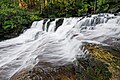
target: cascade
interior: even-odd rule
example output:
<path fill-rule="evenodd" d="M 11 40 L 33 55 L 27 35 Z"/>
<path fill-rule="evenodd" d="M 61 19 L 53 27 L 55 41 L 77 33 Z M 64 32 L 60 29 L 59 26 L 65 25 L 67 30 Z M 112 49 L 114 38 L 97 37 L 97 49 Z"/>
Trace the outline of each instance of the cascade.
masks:
<path fill-rule="evenodd" d="M 82 50 L 82 42 L 87 42 L 94 43 L 105 44 L 109 45 L 113 43 L 112 42 L 118 41 L 117 38 L 120 38 L 120 16 L 114 16 L 113 14 L 109 14 L 105 13 L 106 14 L 101 14 L 93 15 L 90 17 L 79 17 L 71 18 L 73 17 L 67 18 L 47 19 L 33 22 L 31 28 L 27 29 L 24 33 L 17 37 L 12 39 L 7 40 L 0 42 L 0 79 L 5 80 L 7 80 L 17 72 L 25 68 L 30 68 L 34 66 L 39 62 L 48 62 L 52 64 L 53 65 L 60 66 L 58 65 L 63 65 L 71 63 L 76 60 L 76 56 L 83 56 L 88 52 Z M 107 42 L 107 40 L 110 40 L 110 42 Z"/>

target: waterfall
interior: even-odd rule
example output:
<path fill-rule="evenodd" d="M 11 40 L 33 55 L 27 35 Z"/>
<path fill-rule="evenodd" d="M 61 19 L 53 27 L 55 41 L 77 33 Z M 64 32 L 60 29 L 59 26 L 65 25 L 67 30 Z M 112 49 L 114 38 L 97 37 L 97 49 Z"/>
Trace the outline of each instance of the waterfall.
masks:
<path fill-rule="evenodd" d="M 75 60 L 76 60 L 76 56 L 84 56 L 86 52 L 85 52 L 81 49 L 82 47 L 82 42 L 101 43 L 108 44 L 107 40 L 112 39 L 112 41 L 116 41 L 117 38 L 120 38 L 120 16 L 114 16 L 113 14 L 109 14 L 105 13 L 106 14 L 99 14 L 90 16 L 92 17 L 87 17 L 63 18 L 51 19 L 47 19 L 39 21 L 34 21 L 30 29 L 27 29 L 24 33 L 17 37 L 12 39 L 7 40 L 0 42 L 0 79 L 5 80 L 7 80 L 17 72 L 25 68 L 31 68 L 35 66 L 38 62 L 49 62 L 54 65 L 63 65 L 71 63 Z"/>

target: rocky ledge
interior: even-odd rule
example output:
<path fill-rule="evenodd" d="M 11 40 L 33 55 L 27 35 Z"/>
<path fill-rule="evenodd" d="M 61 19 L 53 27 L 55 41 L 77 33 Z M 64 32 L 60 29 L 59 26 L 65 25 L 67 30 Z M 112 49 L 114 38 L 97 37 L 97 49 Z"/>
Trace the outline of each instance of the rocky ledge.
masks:
<path fill-rule="evenodd" d="M 13 76 L 12 75 L 11 80 L 120 80 L 120 53 L 118 49 L 117 50 L 110 46 L 105 46 L 93 44 L 85 44 L 84 47 L 88 50 L 89 54 L 86 54 L 86 56 L 79 58 L 74 62 L 78 64 L 70 64 L 62 66 L 54 66 L 49 63 L 39 63 L 31 69 L 24 69 L 17 73 Z"/>
<path fill-rule="evenodd" d="M 120 80 L 120 51 L 114 47 L 112 46 L 107 46 L 92 44 L 86 44 L 84 45 L 85 47 L 89 52 L 89 54 L 87 54 L 85 58 L 82 58 L 78 59 L 78 73 L 77 71 L 78 77 L 79 79 L 77 80 Z"/>

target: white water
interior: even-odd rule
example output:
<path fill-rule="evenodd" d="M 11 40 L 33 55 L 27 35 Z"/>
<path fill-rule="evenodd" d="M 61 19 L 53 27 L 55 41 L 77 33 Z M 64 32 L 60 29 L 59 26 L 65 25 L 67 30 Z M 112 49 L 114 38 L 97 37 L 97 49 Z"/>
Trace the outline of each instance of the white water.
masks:
<path fill-rule="evenodd" d="M 74 61 L 75 60 L 77 55 L 79 55 L 83 56 L 86 52 L 84 52 L 81 50 L 82 44 L 82 42 L 101 43 L 105 42 L 105 40 L 112 38 L 120 38 L 120 16 L 115 16 L 112 14 L 103 14 L 99 15 L 93 15 L 92 17 L 88 17 L 82 18 L 83 17 L 77 18 L 64 18 L 64 19 L 61 26 L 60 24 L 58 28 L 56 27 L 56 23 L 58 24 L 60 19 L 54 19 L 56 20 L 50 22 L 50 19 L 45 22 L 43 21 L 45 20 L 37 21 L 33 22 L 33 23 L 30 29 L 27 30 L 22 34 L 18 37 L 4 41 L 0 42 L 0 79 L 3 80 L 7 80 L 13 75 L 17 72 L 24 68 L 29 67 L 29 68 L 32 67 L 39 62 L 50 62 L 51 64 L 58 65 L 63 65 Z M 50 23 L 50 25 L 47 24 Z M 45 24 L 42 23 L 44 22 Z"/>

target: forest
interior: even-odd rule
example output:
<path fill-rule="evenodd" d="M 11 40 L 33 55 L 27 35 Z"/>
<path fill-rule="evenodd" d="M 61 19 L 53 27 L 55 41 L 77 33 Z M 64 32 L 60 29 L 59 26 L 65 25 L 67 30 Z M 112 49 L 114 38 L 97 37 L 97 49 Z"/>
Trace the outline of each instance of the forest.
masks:
<path fill-rule="evenodd" d="M 54 18 L 71 17 L 75 17 L 84 16 L 92 14 L 101 13 L 116 13 L 120 11 L 120 0 L 4 0 L 0 1 L 0 40 L 2 40 L 10 38 L 17 36 L 21 33 L 26 29 L 29 28 L 33 21 L 38 20 L 44 19 L 47 18 Z"/>

